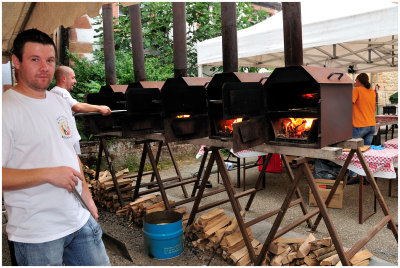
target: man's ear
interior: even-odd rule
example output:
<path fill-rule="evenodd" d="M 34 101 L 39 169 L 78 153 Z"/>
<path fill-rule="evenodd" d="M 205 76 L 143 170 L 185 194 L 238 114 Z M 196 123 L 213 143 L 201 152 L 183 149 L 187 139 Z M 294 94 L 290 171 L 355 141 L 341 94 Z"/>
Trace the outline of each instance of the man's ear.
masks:
<path fill-rule="evenodd" d="M 12 54 L 12 60 L 13 64 L 16 69 L 20 69 L 20 66 L 21 64 L 18 58 L 15 54 Z"/>

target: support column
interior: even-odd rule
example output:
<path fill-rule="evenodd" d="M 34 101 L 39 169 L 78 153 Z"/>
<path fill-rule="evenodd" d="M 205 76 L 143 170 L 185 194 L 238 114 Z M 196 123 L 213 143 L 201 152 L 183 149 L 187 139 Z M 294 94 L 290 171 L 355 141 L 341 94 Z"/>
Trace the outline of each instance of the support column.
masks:
<path fill-rule="evenodd" d="M 104 51 L 105 69 L 106 85 L 113 85 L 117 83 L 116 75 L 115 54 L 114 38 L 113 19 L 113 15 L 112 4 L 105 4 L 102 6 L 103 12 L 103 21 L 104 43 Z"/>

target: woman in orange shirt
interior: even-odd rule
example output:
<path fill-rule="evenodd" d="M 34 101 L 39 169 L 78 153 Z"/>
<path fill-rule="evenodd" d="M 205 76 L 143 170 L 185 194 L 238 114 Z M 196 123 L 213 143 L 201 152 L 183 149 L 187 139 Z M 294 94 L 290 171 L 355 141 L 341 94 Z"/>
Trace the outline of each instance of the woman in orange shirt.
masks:
<path fill-rule="evenodd" d="M 353 131 L 352 138 L 364 138 L 364 145 L 371 145 L 372 141 L 375 131 L 376 123 L 375 119 L 376 103 L 376 95 L 374 90 L 370 88 L 371 86 L 367 74 L 362 73 L 357 76 L 355 83 L 352 95 L 353 109 L 352 117 Z"/>
<path fill-rule="evenodd" d="M 352 114 L 352 138 L 364 138 L 364 145 L 371 145 L 373 137 L 375 133 L 376 123 L 375 119 L 376 103 L 376 96 L 375 92 L 371 87 L 367 74 L 362 73 L 357 76 L 352 94 L 353 111 Z M 356 176 L 357 174 L 353 172 L 350 172 L 351 177 L 347 183 L 348 184 L 353 184 L 358 183 L 358 179 Z"/>

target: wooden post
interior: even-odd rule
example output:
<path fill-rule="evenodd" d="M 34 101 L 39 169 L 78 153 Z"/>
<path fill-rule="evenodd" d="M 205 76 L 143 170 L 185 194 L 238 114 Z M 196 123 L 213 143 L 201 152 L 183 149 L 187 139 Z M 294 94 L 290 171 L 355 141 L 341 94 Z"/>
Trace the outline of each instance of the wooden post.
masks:
<path fill-rule="evenodd" d="M 232 2 L 221 2 L 221 11 L 222 33 L 222 40 L 223 68 L 223 72 L 238 72 L 238 58 L 237 37 L 236 14 L 236 3 Z"/>
<path fill-rule="evenodd" d="M 187 56 L 186 33 L 186 15 L 185 2 L 172 2 L 173 14 L 173 32 L 174 46 L 173 44 L 174 52 L 174 76 L 175 78 L 188 76 L 187 69 Z"/>
<path fill-rule="evenodd" d="M 282 5 L 283 25 L 284 39 L 284 45 L 285 65 L 286 67 L 290 66 L 294 66 L 303 65 L 303 53 L 302 34 L 301 11 L 301 6 L 300 2 L 283 2 Z"/>
<path fill-rule="evenodd" d="M 135 82 L 146 81 L 145 63 L 144 58 L 144 53 L 142 35 L 141 13 L 140 12 L 140 4 L 139 4 L 129 6 L 131 36 L 132 52 L 134 75 Z"/>
<path fill-rule="evenodd" d="M 102 6 L 103 12 L 103 22 L 104 44 L 104 53 L 105 67 L 106 85 L 115 85 L 117 80 L 116 77 L 115 52 L 114 41 L 113 16 L 112 11 L 112 4 L 105 4 Z"/>

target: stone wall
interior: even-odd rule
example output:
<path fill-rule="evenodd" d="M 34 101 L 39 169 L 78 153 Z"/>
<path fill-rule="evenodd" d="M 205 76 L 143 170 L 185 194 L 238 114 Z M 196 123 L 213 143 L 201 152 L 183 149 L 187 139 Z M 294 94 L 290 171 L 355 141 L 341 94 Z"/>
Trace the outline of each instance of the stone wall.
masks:
<path fill-rule="evenodd" d="M 143 145 L 139 144 L 135 144 L 135 139 L 118 139 L 112 138 L 107 140 L 107 147 L 112 159 L 114 170 L 120 170 L 129 166 L 133 166 L 137 167 L 139 166 Z M 99 146 L 99 141 L 80 141 L 82 154 L 81 157 L 82 162 L 90 167 L 96 165 Z M 183 144 L 179 144 L 171 143 L 171 149 L 176 160 L 190 158 L 194 159 L 200 147 L 199 145 Z M 163 145 L 160 160 L 161 163 L 171 163 L 171 159 L 167 147 Z M 154 156 L 157 154 L 158 143 L 151 143 Z M 101 170 L 106 170 L 106 165 L 104 151 L 101 166 Z M 147 157 L 146 163 L 150 164 Z"/>
<path fill-rule="evenodd" d="M 376 80 L 376 75 L 373 75 L 373 81 L 377 81 L 377 82 L 380 87 L 379 91 L 378 92 L 378 97 L 379 105 L 385 106 L 384 105 L 390 104 L 389 97 L 393 94 L 398 91 L 398 72 L 385 72 L 383 73 L 378 73 L 377 78 Z"/>

